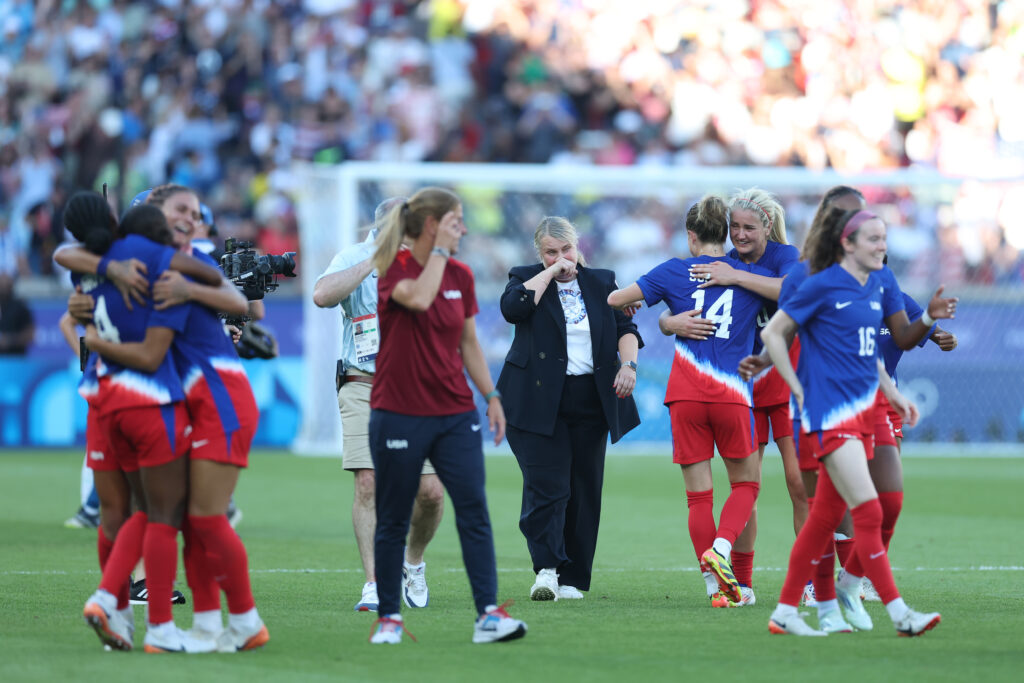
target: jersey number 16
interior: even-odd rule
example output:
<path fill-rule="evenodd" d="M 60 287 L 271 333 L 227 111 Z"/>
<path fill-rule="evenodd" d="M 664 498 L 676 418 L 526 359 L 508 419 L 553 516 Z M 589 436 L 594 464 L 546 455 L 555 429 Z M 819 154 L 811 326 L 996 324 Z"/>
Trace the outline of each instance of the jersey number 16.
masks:
<path fill-rule="evenodd" d="M 861 327 L 858 329 L 859 343 L 859 356 L 875 356 L 875 341 L 876 329 L 872 327 Z"/>

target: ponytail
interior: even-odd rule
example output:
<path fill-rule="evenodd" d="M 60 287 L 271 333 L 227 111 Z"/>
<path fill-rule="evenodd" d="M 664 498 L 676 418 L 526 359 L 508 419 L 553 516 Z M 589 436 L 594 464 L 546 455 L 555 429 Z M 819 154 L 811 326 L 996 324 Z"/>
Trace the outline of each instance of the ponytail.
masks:
<path fill-rule="evenodd" d="M 420 190 L 404 201 L 394 206 L 386 215 L 379 227 L 380 231 L 375 242 L 374 266 L 380 277 L 384 277 L 394 260 L 405 237 L 418 238 L 428 217 L 432 217 L 439 221 L 446 213 L 455 209 L 460 202 L 457 196 L 449 190 L 437 187 L 428 187 Z"/>
<path fill-rule="evenodd" d="M 833 207 L 828 209 L 822 218 L 818 229 L 809 234 L 804 246 L 804 257 L 808 262 L 810 274 L 822 271 L 839 261 L 843 253 L 841 242 L 843 231 L 849 221 L 862 210 L 846 210 Z"/>

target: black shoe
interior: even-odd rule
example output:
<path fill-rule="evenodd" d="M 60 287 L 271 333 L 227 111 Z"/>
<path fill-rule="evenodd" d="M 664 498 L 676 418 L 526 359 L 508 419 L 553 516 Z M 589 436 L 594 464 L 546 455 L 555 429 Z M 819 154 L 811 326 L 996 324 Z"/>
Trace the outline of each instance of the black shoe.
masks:
<path fill-rule="evenodd" d="M 145 579 L 132 582 L 130 590 L 130 604 L 137 605 L 145 605 L 148 601 L 148 591 Z M 186 604 L 186 599 L 183 593 L 177 590 L 172 590 L 172 604 L 177 604 L 181 605 Z"/>

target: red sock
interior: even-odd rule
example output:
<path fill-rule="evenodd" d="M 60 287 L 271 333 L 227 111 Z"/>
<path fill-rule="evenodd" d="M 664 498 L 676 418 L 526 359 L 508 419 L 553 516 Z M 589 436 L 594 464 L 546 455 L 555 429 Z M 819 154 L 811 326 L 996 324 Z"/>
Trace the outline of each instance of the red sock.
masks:
<path fill-rule="evenodd" d="M 102 571 L 105 566 L 114 546 L 114 542 L 107 538 L 107 537 L 101 525 L 98 529 L 97 540 L 97 546 L 99 565 Z"/>
<path fill-rule="evenodd" d="M 177 557 L 178 553 L 177 538 L 178 529 L 166 524 L 150 522 L 147 526 L 143 544 L 143 555 L 148 593 L 149 618 L 148 623 L 156 625 L 172 621 L 171 606 L 171 598 L 177 567 Z"/>
<path fill-rule="evenodd" d="M 249 611 L 255 606 L 250 584 L 246 551 L 244 545 L 224 515 L 204 516 L 206 517 L 189 516 L 189 522 L 199 536 L 206 551 L 209 565 L 225 593 L 230 614 L 239 614 Z"/>
<path fill-rule="evenodd" d="M 835 562 L 835 555 L 832 542 L 826 542 L 822 553 L 816 562 L 815 569 L 812 579 L 815 593 L 815 599 L 819 602 L 836 599 L 834 572 Z"/>
<path fill-rule="evenodd" d="M 733 544 L 745 527 L 750 517 L 759 492 L 759 483 L 750 481 L 731 483 L 731 492 L 725 503 L 721 512 L 717 535 Z"/>
<path fill-rule="evenodd" d="M 847 564 L 853 551 L 855 538 L 847 538 L 845 539 L 834 539 L 835 553 L 841 567 L 846 567 Z"/>
<path fill-rule="evenodd" d="M 131 573 L 142 555 L 143 539 L 147 526 L 147 517 L 145 513 L 136 512 L 120 527 L 104 566 L 102 579 L 99 587 L 118 597 L 118 608 L 121 609 L 128 606 L 128 585 Z"/>
<path fill-rule="evenodd" d="M 881 538 L 882 507 L 877 499 L 872 499 L 852 509 L 851 514 L 853 518 L 855 537 L 855 550 L 866 574 L 878 592 L 883 602 L 887 604 L 900 596 L 894 582 L 886 551 Z"/>
<path fill-rule="evenodd" d="M 880 503 L 882 508 L 882 513 L 881 534 L 883 544 L 888 551 L 895 526 L 902 509 L 903 501 L 903 491 L 895 491 L 893 492 L 881 492 L 878 494 Z"/>
<path fill-rule="evenodd" d="M 192 592 L 193 604 L 193 611 L 198 612 L 221 610 L 220 589 L 206 555 L 206 550 L 198 533 L 191 522 L 192 518 L 190 515 L 183 526 L 183 534 L 185 541 L 183 557 L 187 582 Z"/>
<path fill-rule="evenodd" d="M 716 532 L 713 514 L 713 488 L 705 491 L 693 492 L 687 490 L 688 520 L 689 533 L 698 561 L 706 550 L 712 546 L 715 538 Z"/>
<path fill-rule="evenodd" d="M 731 563 L 734 575 L 740 584 L 748 587 L 752 587 L 752 574 L 754 558 L 754 552 L 738 552 L 734 550 L 731 553 Z"/>
<path fill-rule="evenodd" d="M 834 530 L 841 520 L 846 510 L 846 504 L 835 489 L 825 469 L 821 467 L 814 504 L 811 508 L 808 519 L 798 535 L 791 552 L 786 576 L 779 602 L 791 606 L 798 606 L 807 581 L 811 578 L 817 565 L 813 563 L 819 561 L 831 539 Z"/>

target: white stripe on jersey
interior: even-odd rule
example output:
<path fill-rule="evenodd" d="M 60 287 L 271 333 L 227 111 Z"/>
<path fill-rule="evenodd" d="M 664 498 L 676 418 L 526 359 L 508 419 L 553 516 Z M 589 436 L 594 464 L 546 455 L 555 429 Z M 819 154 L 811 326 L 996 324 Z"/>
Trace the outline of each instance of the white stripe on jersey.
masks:
<path fill-rule="evenodd" d="M 219 372 L 225 372 L 241 374 L 245 374 L 244 367 L 238 358 L 220 357 L 210 359 L 211 366 Z"/>
<path fill-rule="evenodd" d="M 171 403 L 171 395 L 168 389 L 157 384 L 148 378 L 129 370 L 124 370 L 114 376 L 110 380 L 112 386 L 118 386 L 151 399 L 160 405 Z"/>
<path fill-rule="evenodd" d="M 832 429 L 868 410 L 875 402 L 878 387 L 876 383 L 867 394 L 854 399 L 853 401 L 842 404 L 834 408 L 823 416 L 822 421 L 822 430 Z M 803 419 L 809 422 L 805 411 Z"/>
<path fill-rule="evenodd" d="M 750 385 L 737 375 L 730 375 L 714 367 L 710 362 L 698 360 L 686 344 L 676 340 L 676 353 L 680 358 L 697 372 L 734 391 L 744 402 L 748 407 L 752 405 L 752 391 Z"/>
<path fill-rule="evenodd" d="M 182 382 L 183 388 L 186 395 L 190 393 L 199 380 L 203 378 L 203 370 L 198 366 L 193 366 L 187 373 Z"/>

